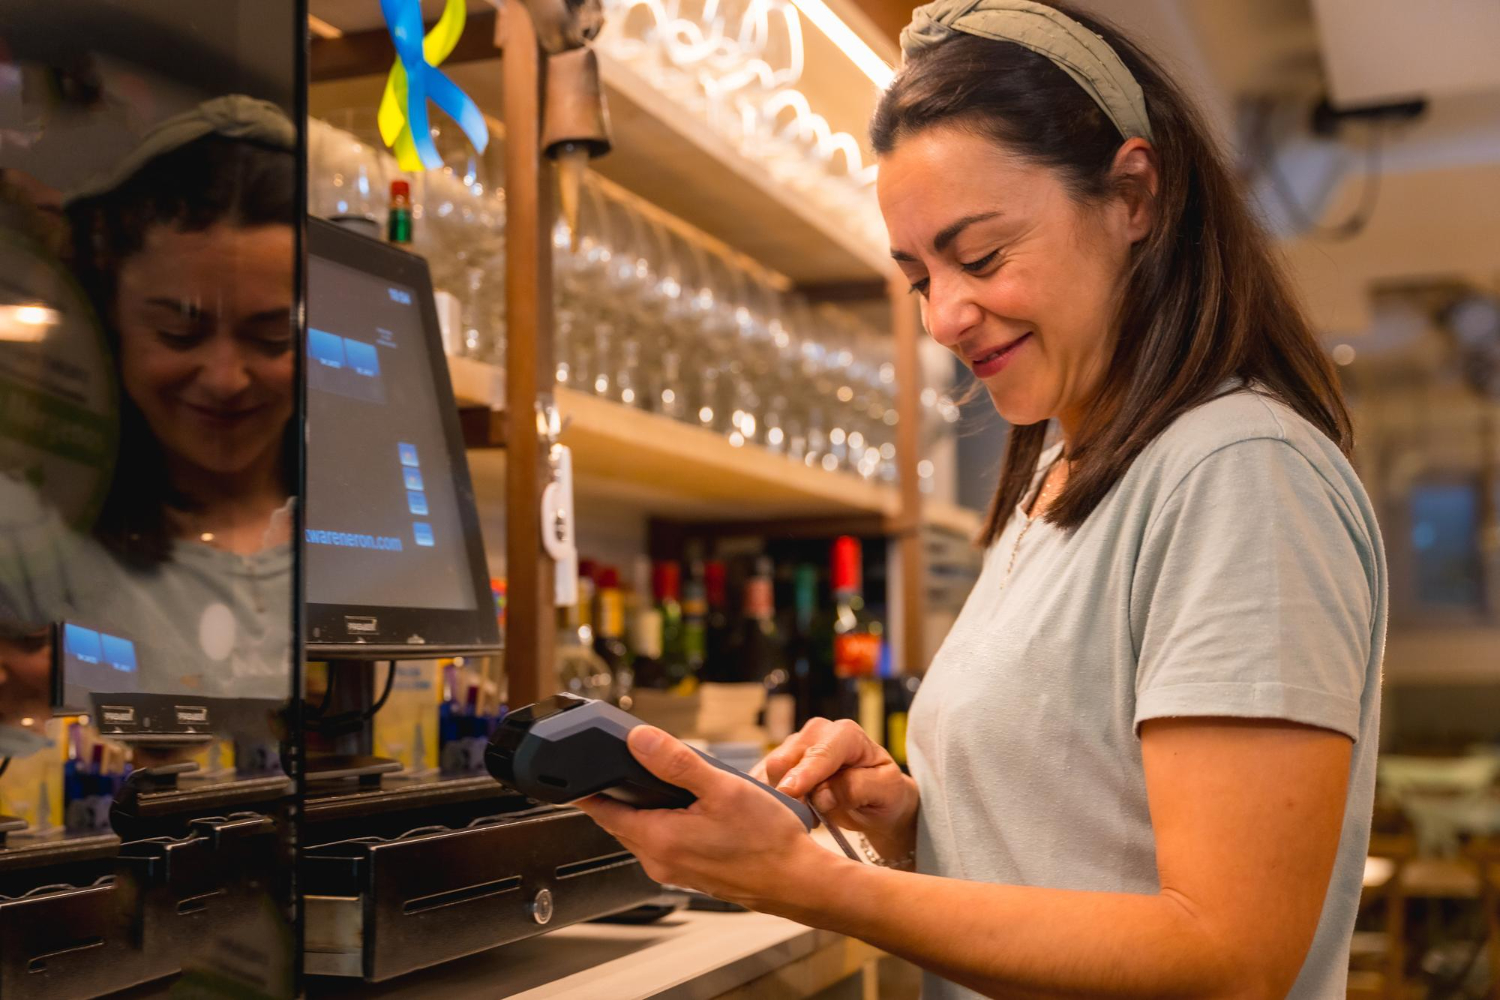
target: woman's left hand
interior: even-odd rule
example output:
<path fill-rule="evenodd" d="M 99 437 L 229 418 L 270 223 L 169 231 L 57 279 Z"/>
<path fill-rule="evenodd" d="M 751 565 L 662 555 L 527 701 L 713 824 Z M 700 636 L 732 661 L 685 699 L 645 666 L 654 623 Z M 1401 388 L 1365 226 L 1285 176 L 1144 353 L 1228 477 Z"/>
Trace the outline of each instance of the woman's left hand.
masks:
<path fill-rule="evenodd" d="M 640 810 L 600 795 L 576 803 L 579 807 L 639 858 L 647 874 L 656 881 L 694 889 L 758 910 L 774 913 L 798 896 L 795 888 L 839 860 L 812 840 L 800 821 L 780 801 L 753 784 L 709 764 L 686 745 L 657 728 L 643 725 L 631 730 L 628 747 L 636 758 L 653 775 L 696 794 L 698 800 L 686 810 Z"/>

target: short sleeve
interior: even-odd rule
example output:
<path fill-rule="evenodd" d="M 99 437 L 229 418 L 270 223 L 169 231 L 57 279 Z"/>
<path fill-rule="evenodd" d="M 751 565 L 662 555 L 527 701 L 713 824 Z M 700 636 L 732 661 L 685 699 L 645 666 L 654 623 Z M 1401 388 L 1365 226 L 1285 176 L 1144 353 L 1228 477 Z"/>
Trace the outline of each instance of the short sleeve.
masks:
<path fill-rule="evenodd" d="M 1137 649 L 1135 728 L 1153 718 L 1215 716 L 1280 719 L 1326 728 L 1358 740 L 1361 699 L 1369 672 L 1376 599 L 1375 555 L 1362 521 L 1328 479 L 1294 446 L 1278 438 L 1256 438 L 1225 445 L 1198 462 L 1171 491 L 1149 521 L 1136 562 L 1130 598 L 1132 633 Z"/>

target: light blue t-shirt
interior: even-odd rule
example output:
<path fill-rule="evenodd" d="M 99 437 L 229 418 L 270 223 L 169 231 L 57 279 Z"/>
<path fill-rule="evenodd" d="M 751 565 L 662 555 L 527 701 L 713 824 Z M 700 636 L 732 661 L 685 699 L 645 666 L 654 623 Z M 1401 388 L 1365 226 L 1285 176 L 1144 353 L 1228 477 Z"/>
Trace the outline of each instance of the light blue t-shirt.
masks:
<path fill-rule="evenodd" d="M 1137 727 L 1153 718 L 1207 716 L 1284 719 L 1334 730 L 1355 740 L 1339 849 L 1316 934 L 1291 998 L 1344 997 L 1350 939 L 1361 887 L 1372 813 L 1387 595 L 1385 560 L 1373 509 L 1352 468 L 1331 441 L 1289 408 L 1243 388 L 1187 412 L 1147 447 L 1083 525 L 1070 534 L 1038 519 L 1015 545 L 1026 516 L 1014 516 L 988 553 L 974 590 L 928 671 L 911 712 L 908 754 L 921 794 L 916 865 L 921 872 L 969 880 L 1064 889 L 1149 894 L 1160 890 Z M 977 995 L 929 974 L 923 988 L 926 1000 Z"/>

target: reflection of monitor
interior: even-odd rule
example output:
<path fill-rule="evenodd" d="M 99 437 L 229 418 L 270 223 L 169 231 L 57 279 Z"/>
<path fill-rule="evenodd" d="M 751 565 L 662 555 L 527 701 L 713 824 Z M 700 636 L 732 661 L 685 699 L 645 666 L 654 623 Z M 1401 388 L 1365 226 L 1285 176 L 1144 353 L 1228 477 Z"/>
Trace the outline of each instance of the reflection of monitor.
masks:
<path fill-rule="evenodd" d="M 139 690 L 139 678 L 135 644 L 131 639 L 66 621 L 61 627 L 60 685 L 64 705 L 86 706 L 89 693 L 132 693 Z"/>
<path fill-rule="evenodd" d="M 309 220 L 307 310 L 307 437 L 304 561 L 308 652 L 331 657 L 433 656 L 496 649 L 498 631 L 470 477 L 425 260 L 318 220 Z"/>

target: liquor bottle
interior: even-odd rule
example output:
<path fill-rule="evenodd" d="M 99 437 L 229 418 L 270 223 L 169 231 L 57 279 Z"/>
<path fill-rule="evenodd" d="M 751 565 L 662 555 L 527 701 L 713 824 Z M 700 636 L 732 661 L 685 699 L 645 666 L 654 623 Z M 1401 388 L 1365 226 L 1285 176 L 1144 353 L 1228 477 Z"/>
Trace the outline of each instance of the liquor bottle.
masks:
<path fill-rule="evenodd" d="M 854 717 L 873 741 L 884 743 L 884 707 L 883 684 L 879 674 L 884 633 L 883 624 L 866 612 L 862 594 L 862 553 L 859 541 L 851 536 L 842 536 L 834 540 L 831 579 L 834 600 L 833 649 L 834 672 L 844 693 L 846 712 Z"/>
<path fill-rule="evenodd" d="M 683 652 L 689 674 L 696 681 L 702 678 L 707 656 L 707 621 L 708 609 L 706 593 L 705 568 L 700 559 L 690 562 L 689 578 L 684 585 L 681 604 L 683 617 L 682 634 Z"/>
<path fill-rule="evenodd" d="M 618 704 L 626 703 L 633 685 L 632 655 L 625 641 L 624 595 L 621 590 L 618 571 L 614 567 L 604 566 L 597 573 L 597 610 L 595 623 L 594 650 L 608 666 L 613 679 L 610 699 Z"/>
<path fill-rule="evenodd" d="M 667 673 L 673 680 L 671 687 L 681 693 L 690 693 L 696 687 L 697 677 L 695 668 L 690 664 L 685 645 L 685 630 L 684 609 L 680 599 L 681 584 L 680 565 L 674 561 L 658 561 L 653 568 L 653 593 L 661 623 L 662 637 L 662 658 Z"/>
<path fill-rule="evenodd" d="M 792 611 L 789 619 L 787 665 L 796 706 L 795 726 L 799 729 L 815 716 L 827 714 L 836 691 L 835 679 L 832 668 L 832 633 L 820 635 L 817 629 L 818 591 L 819 576 L 817 567 L 803 563 L 793 570 Z"/>
<path fill-rule="evenodd" d="M 762 557 L 756 560 L 753 573 L 746 581 L 743 590 L 743 614 L 726 651 L 725 659 L 732 667 L 734 676 L 741 682 L 759 681 L 768 691 L 763 717 L 768 739 L 777 744 L 792 734 L 795 721 L 795 701 L 790 692 L 789 675 L 784 659 L 785 648 L 775 623 L 771 559 Z"/>
<path fill-rule="evenodd" d="M 412 208 L 410 198 L 410 187 L 408 181 L 398 179 L 391 182 L 387 232 L 388 242 L 403 247 L 409 246 L 412 241 Z"/>
<path fill-rule="evenodd" d="M 728 599 L 727 568 L 724 562 L 713 559 L 704 565 L 704 577 L 707 612 L 705 625 L 706 658 L 702 676 L 705 681 L 731 683 L 746 679 L 737 676 L 728 648 L 732 637 Z"/>

